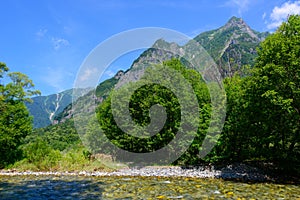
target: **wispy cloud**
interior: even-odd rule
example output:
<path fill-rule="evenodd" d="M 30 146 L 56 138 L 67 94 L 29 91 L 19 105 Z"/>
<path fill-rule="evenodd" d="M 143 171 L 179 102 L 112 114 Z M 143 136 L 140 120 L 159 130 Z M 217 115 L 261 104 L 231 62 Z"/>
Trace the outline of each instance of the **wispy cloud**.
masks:
<path fill-rule="evenodd" d="M 65 80 L 69 78 L 70 74 L 71 73 L 67 72 L 61 68 L 48 67 L 45 71 L 41 77 L 42 81 L 46 83 L 48 85 L 54 88 L 58 92 L 60 92 L 66 89 L 65 86 Z"/>
<path fill-rule="evenodd" d="M 44 28 L 45 29 L 40 29 L 36 32 L 36 36 L 38 40 L 39 40 L 44 37 L 45 37 L 46 33 L 47 35 L 48 30 Z"/>
<path fill-rule="evenodd" d="M 62 37 L 56 37 L 49 33 L 48 29 L 44 28 L 43 29 L 39 29 L 35 34 L 36 35 L 36 39 L 41 41 L 43 40 L 50 43 L 53 46 L 54 50 L 58 50 L 63 47 L 65 46 L 69 46 L 70 44 L 70 42 L 66 39 Z M 67 31 L 67 27 L 64 27 L 64 31 Z"/>
<path fill-rule="evenodd" d="M 250 4 L 250 0 L 228 0 L 225 4 L 224 6 L 227 7 L 232 7 L 237 9 L 239 16 L 241 16 L 244 12 L 248 10 Z"/>
<path fill-rule="evenodd" d="M 117 73 L 112 70 L 107 70 L 103 73 L 109 77 L 112 77 Z"/>
<path fill-rule="evenodd" d="M 39 72 L 39 79 L 41 84 L 46 84 L 46 85 L 51 87 L 54 92 L 57 93 L 63 91 L 72 87 L 72 82 L 74 78 L 74 73 L 65 67 L 60 66 L 62 65 L 58 65 L 54 67 L 46 67 L 41 69 L 43 70 Z"/>
<path fill-rule="evenodd" d="M 60 48 L 64 46 L 68 46 L 70 44 L 69 41 L 63 38 L 54 38 L 53 36 L 52 41 L 52 43 L 54 47 L 55 50 L 59 50 Z"/>
<path fill-rule="evenodd" d="M 288 15 L 296 14 L 300 14 L 300 1 L 297 1 L 293 2 L 290 1 L 286 2 L 279 7 L 277 6 L 274 8 L 273 9 L 271 15 L 270 13 L 270 18 L 271 22 L 267 23 L 268 24 L 267 27 L 269 29 L 274 29 L 281 25 L 281 23 L 287 19 Z"/>
<path fill-rule="evenodd" d="M 88 68 L 80 75 L 79 80 L 83 82 L 93 79 L 94 79 L 95 74 L 98 74 L 98 68 L 94 67 L 90 67 Z"/>
<path fill-rule="evenodd" d="M 267 15 L 265 11 L 262 16 L 263 21 L 265 19 Z"/>

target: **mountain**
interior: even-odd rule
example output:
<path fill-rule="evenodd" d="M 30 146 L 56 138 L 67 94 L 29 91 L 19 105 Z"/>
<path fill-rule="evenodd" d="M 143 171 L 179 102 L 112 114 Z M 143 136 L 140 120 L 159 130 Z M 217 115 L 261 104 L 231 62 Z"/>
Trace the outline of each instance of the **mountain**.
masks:
<path fill-rule="evenodd" d="M 142 68 L 146 67 L 150 64 L 160 63 L 166 60 L 168 60 L 175 56 L 173 55 L 175 54 L 180 55 L 182 50 L 184 50 L 178 44 L 174 43 L 175 42 L 170 43 L 162 39 L 158 39 L 152 46 L 152 47 L 144 51 L 132 64 L 130 68 L 130 70 Z M 162 49 L 168 49 L 171 51 L 165 51 Z"/>
<path fill-rule="evenodd" d="M 32 99 L 33 103 L 26 103 L 26 105 L 30 113 L 33 117 L 33 123 L 35 128 L 39 128 L 47 126 L 53 123 L 55 116 L 63 111 L 72 101 L 73 90 L 69 88 L 69 90 L 64 91 L 57 94 L 54 94 L 46 96 L 41 96 L 33 97 Z"/>
<path fill-rule="evenodd" d="M 121 69 L 115 76 L 100 83 L 96 88 L 96 90 L 91 90 L 84 95 L 79 97 L 78 98 L 76 102 L 76 112 L 80 112 L 81 113 L 86 111 L 89 112 L 93 110 L 94 110 L 94 108 L 88 107 L 85 106 L 87 105 L 90 99 L 95 100 L 96 104 L 100 103 L 109 95 L 110 91 L 114 88 L 118 81 L 120 77 L 124 75 L 124 73 Z M 53 124 L 64 122 L 68 119 L 72 118 L 73 116 L 73 111 L 71 101 L 62 111 L 53 118 Z"/>
<path fill-rule="evenodd" d="M 253 65 L 257 54 L 256 49 L 269 33 L 265 32 L 261 33 L 252 29 L 245 23 L 243 19 L 235 17 L 232 17 L 225 25 L 215 30 L 208 31 L 200 34 L 194 38 L 194 41 L 198 42 L 214 60 L 217 64 L 222 77 L 231 77 L 236 72 L 240 72 L 243 65 Z M 145 66 L 149 65 L 149 63 L 160 63 L 173 57 L 180 57 L 181 53 L 187 50 L 189 43 L 183 46 L 180 46 L 175 43 L 169 43 L 162 39 L 160 39 L 155 42 L 153 46 L 142 53 L 133 63 L 130 70 L 142 69 Z M 170 52 L 162 51 L 162 49 L 170 49 Z"/>
<path fill-rule="evenodd" d="M 194 39 L 202 45 L 204 49 L 208 52 L 218 65 L 221 73 L 223 77 L 232 76 L 235 72 L 240 70 L 243 65 L 253 65 L 255 58 L 257 55 L 256 49 L 269 33 L 267 32 L 260 33 L 256 31 L 251 29 L 241 18 L 232 17 L 226 24 L 218 29 L 202 33 L 194 38 Z"/>
<path fill-rule="evenodd" d="M 232 17 L 225 25 L 215 30 L 208 31 L 200 34 L 194 38 L 211 56 L 217 64 L 220 72 L 223 77 L 230 77 L 236 72 L 242 73 L 242 65 L 253 65 L 255 59 L 257 55 L 256 49 L 269 33 L 265 32 L 263 34 L 252 29 L 240 18 Z M 124 84 L 131 81 L 138 80 L 142 75 L 145 68 L 151 64 L 161 63 L 174 57 L 180 58 L 181 54 L 187 51 L 190 51 L 188 42 L 185 46 L 179 46 L 178 44 L 159 39 L 152 46 L 152 47 L 146 50 L 133 62 L 131 66 L 126 72 L 120 71 L 112 78 L 100 83 L 96 90 L 88 93 L 84 96 L 79 98 L 76 111 L 80 112 L 81 111 L 94 110 L 86 106 L 84 99 L 95 99 L 97 103 L 101 103 L 113 88 Z M 54 116 L 54 123 L 64 122 L 67 119 L 73 116 L 72 106 L 69 104 L 59 115 L 53 114 L 50 116 Z M 171 51 L 165 51 L 161 49 L 168 49 Z M 48 120 L 50 120 L 48 111 Z"/>

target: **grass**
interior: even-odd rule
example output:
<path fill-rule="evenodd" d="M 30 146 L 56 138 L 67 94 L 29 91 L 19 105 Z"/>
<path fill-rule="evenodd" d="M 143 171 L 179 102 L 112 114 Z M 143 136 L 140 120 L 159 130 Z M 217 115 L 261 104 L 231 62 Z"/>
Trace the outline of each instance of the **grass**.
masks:
<path fill-rule="evenodd" d="M 97 171 L 102 171 L 109 172 L 114 171 L 117 169 L 126 166 L 119 164 L 121 163 L 114 162 L 108 159 L 103 158 L 101 159 L 91 159 L 87 158 L 84 154 L 84 148 L 78 149 L 73 149 L 66 152 L 61 152 L 57 150 L 53 150 L 47 155 L 39 159 L 35 160 L 30 160 L 26 158 L 17 162 L 7 168 L 10 169 L 14 169 L 18 171 L 51 171 L 66 172 L 64 171 L 73 172 L 86 171 L 90 172 Z"/>

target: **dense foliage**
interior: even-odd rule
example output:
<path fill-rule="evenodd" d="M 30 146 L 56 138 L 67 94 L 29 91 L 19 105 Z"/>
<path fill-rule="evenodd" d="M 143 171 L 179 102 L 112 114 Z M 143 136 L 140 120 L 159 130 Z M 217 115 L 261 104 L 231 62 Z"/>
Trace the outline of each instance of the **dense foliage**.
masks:
<path fill-rule="evenodd" d="M 246 160 L 259 160 L 270 161 L 285 168 L 299 169 L 300 147 L 300 115 L 299 111 L 300 99 L 300 59 L 300 38 L 299 34 L 300 30 L 300 15 L 290 16 L 287 22 L 283 23 L 277 31 L 268 37 L 262 42 L 258 51 L 258 57 L 251 75 L 245 78 L 241 78 L 237 76 L 225 80 L 227 96 L 228 97 L 227 106 L 228 104 L 227 118 L 223 134 L 216 152 L 214 154 L 228 159 L 241 161 Z"/>
<path fill-rule="evenodd" d="M 164 62 L 162 66 L 154 66 L 147 69 L 143 78 L 139 81 L 143 82 L 148 77 L 155 78 L 158 74 L 165 67 L 175 70 L 182 74 L 184 78 L 188 80 L 194 91 L 199 105 L 199 112 L 198 116 L 200 119 L 198 123 L 196 119 L 189 119 L 189 124 L 181 124 L 181 106 L 177 97 L 170 89 L 164 86 L 156 84 L 146 84 L 136 90 L 130 98 L 129 107 L 131 117 L 134 122 L 144 127 L 150 124 L 152 120 L 157 120 L 149 117 L 154 116 L 162 116 L 162 107 L 164 108 L 167 116 L 166 122 L 162 128 L 158 133 L 151 136 L 149 132 L 142 133 L 148 136 L 145 138 L 137 137 L 131 132 L 130 134 L 126 133 L 116 124 L 111 107 L 111 98 L 106 99 L 100 106 L 97 113 L 99 122 L 107 137 L 117 146 L 125 150 L 137 153 L 151 152 L 160 149 L 166 145 L 171 141 L 182 126 L 191 126 L 199 127 L 198 134 L 191 132 L 192 133 L 187 132 L 186 134 L 193 134 L 197 135 L 191 147 L 184 155 L 184 162 L 194 162 L 198 159 L 196 155 L 199 149 L 209 123 L 210 113 L 209 115 L 210 107 L 209 93 L 205 82 L 201 80 L 201 76 L 194 70 L 185 68 L 178 59 L 172 59 L 172 60 Z M 126 96 L 128 90 L 126 86 L 122 90 L 117 90 L 119 99 L 118 103 L 122 104 L 122 96 Z M 181 88 L 183 92 L 191 92 L 183 89 L 184 87 L 180 81 L 176 81 L 176 88 Z M 161 106 L 157 111 L 151 110 L 152 106 L 157 104 Z M 182 99 L 183 102 L 189 103 L 188 95 L 181 95 L 188 99 Z M 116 112 L 123 112 L 118 108 Z M 121 156 L 116 152 L 116 157 Z M 177 144 L 179 148 L 181 144 Z M 119 107 L 119 105 L 114 106 Z M 191 107 L 190 109 L 195 109 Z"/>
<path fill-rule="evenodd" d="M 34 86 L 31 80 L 25 75 L 19 72 L 9 72 L 9 68 L 3 63 L 0 63 L 0 128 L 0 168 L 8 164 L 12 163 L 21 157 L 21 152 L 18 147 L 22 144 L 24 138 L 31 133 L 32 129 L 32 119 L 29 115 L 29 112 L 23 102 L 28 101 L 30 96 L 34 95 L 39 94 L 39 91 L 31 90 Z"/>

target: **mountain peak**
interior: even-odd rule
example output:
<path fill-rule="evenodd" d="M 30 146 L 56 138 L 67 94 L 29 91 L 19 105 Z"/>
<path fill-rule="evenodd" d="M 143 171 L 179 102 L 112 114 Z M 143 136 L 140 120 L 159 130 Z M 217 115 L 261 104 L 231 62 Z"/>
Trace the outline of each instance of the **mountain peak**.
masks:
<path fill-rule="evenodd" d="M 241 32 L 246 33 L 256 40 L 260 41 L 260 39 L 256 33 L 250 28 L 242 18 L 239 18 L 234 16 L 229 19 L 229 21 L 222 27 L 221 27 L 220 31 L 229 30 L 238 30 L 238 32 Z M 241 34 L 236 34 L 239 35 Z"/>
<path fill-rule="evenodd" d="M 230 18 L 227 23 L 232 22 L 244 21 L 243 20 L 242 18 L 239 18 L 235 16 L 234 16 Z"/>
<path fill-rule="evenodd" d="M 242 18 L 239 18 L 234 16 L 232 17 L 231 17 L 227 23 L 225 25 L 226 28 L 233 27 L 245 28 L 249 28 L 249 27 L 244 21 Z"/>
<path fill-rule="evenodd" d="M 161 38 L 157 40 L 156 40 L 154 44 L 153 43 L 152 47 L 160 46 L 169 45 L 169 43 L 162 38 Z"/>
<path fill-rule="evenodd" d="M 242 18 L 232 16 L 225 25 L 215 30 L 205 32 L 195 37 L 195 40 L 199 42 L 219 65 L 220 71 L 223 77 L 231 76 L 237 71 L 239 71 L 242 66 L 247 64 L 252 65 L 257 54 L 255 49 L 264 38 L 266 34 L 264 33 L 260 33 L 251 29 L 245 22 Z"/>

